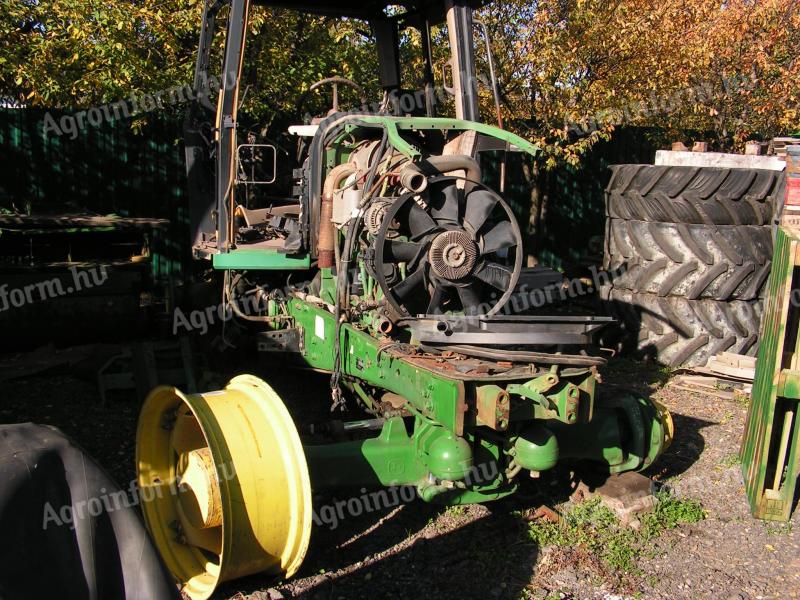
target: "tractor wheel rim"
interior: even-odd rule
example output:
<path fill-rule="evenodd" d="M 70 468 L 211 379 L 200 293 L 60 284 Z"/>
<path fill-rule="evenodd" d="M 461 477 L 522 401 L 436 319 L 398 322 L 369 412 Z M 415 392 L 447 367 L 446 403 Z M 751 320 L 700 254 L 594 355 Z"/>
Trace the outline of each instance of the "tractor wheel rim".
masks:
<path fill-rule="evenodd" d="M 192 600 L 206 600 L 221 582 L 262 571 L 291 577 L 301 565 L 308 546 L 312 516 L 311 491 L 306 460 L 294 423 L 280 398 L 264 381 L 246 374 L 233 379 L 223 391 L 187 395 L 172 387 L 159 387 L 144 402 L 137 433 L 137 476 L 146 524 L 169 570 Z"/>

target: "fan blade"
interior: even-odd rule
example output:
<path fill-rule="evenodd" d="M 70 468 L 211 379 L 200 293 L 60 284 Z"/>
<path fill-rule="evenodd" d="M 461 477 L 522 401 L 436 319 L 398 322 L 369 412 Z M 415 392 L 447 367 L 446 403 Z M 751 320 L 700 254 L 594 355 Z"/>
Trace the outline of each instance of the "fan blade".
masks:
<path fill-rule="evenodd" d="M 468 312 L 472 308 L 476 308 L 480 303 L 480 298 L 477 292 L 470 286 L 466 287 L 458 287 L 458 292 L 464 312 Z"/>
<path fill-rule="evenodd" d="M 454 183 L 450 183 L 443 187 L 439 185 L 432 189 L 429 195 L 429 199 L 431 208 L 431 214 L 437 222 L 446 221 L 457 223 L 459 215 L 459 204 L 461 192 Z"/>
<path fill-rule="evenodd" d="M 424 270 L 421 268 L 409 275 L 402 281 L 392 288 L 392 291 L 396 297 L 401 299 L 405 297 L 409 294 L 424 281 Z"/>
<path fill-rule="evenodd" d="M 506 291 L 510 286 L 512 276 L 512 272 L 506 267 L 497 263 L 491 262 L 485 264 L 482 268 L 475 273 L 475 276 L 495 288 L 502 291 Z"/>
<path fill-rule="evenodd" d="M 384 249 L 384 261 L 397 263 L 404 262 L 412 262 L 418 256 L 423 244 L 398 240 L 389 240 Z"/>
<path fill-rule="evenodd" d="M 432 230 L 436 227 L 436 223 L 432 217 L 413 200 L 409 200 L 408 203 L 410 206 L 407 213 L 407 224 L 413 238 L 418 238 Z"/>
<path fill-rule="evenodd" d="M 483 253 L 488 254 L 502 249 L 511 247 L 516 245 L 513 227 L 509 221 L 503 221 L 499 223 L 483 236 L 484 245 L 483 246 Z"/>
<path fill-rule="evenodd" d="M 472 229 L 475 233 L 479 230 L 491 213 L 497 202 L 496 196 L 484 190 L 474 190 L 466 196 L 466 206 L 464 220 Z"/>
<path fill-rule="evenodd" d="M 442 314 L 442 304 L 445 294 L 443 285 L 435 285 L 430 301 L 426 310 L 426 314 Z"/>

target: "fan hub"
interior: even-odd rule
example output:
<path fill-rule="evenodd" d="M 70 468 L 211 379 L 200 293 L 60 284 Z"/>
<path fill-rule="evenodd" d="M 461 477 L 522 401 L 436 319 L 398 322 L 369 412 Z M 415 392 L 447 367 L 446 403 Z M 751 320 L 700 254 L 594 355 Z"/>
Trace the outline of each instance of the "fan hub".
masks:
<path fill-rule="evenodd" d="M 462 230 L 449 230 L 437 235 L 432 242 L 429 252 L 430 263 L 435 273 L 442 278 L 452 281 L 462 279 L 472 273 L 478 257 L 478 248 L 468 233 Z"/>

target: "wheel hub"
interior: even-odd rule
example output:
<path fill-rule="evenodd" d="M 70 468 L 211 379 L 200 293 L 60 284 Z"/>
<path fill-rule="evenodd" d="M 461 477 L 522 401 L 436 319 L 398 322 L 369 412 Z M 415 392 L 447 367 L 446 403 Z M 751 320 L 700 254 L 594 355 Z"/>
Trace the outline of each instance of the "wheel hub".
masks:
<path fill-rule="evenodd" d="M 222 504 L 217 473 L 210 449 L 206 447 L 181 454 L 178 461 L 178 469 L 180 484 L 180 493 L 178 497 L 183 513 L 192 525 L 199 529 L 205 529 L 222 525 Z"/>
<path fill-rule="evenodd" d="M 451 281 L 462 279 L 472 273 L 478 257 L 478 249 L 468 232 L 461 230 L 450 230 L 437 235 L 432 242 L 429 252 L 429 260 L 434 271 L 438 276 Z"/>

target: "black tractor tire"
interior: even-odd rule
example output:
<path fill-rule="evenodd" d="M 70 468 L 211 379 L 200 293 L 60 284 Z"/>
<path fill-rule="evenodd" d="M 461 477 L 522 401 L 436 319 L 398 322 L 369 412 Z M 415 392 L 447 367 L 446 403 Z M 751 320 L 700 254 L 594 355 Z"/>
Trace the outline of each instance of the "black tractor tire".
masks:
<path fill-rule="evenodd" d="M 611 218 L 660 222 L 715 225 L 770 225 L 785 185 L 784 174 L 778 171 L 705 167 L 640 165 L 616 165 L 611 167 L 612 176 L 606 190 L 607 213 Z"/>
<path fill-rule="evenodd" d="M 761 297 L 771 268 L 772 246 L 772 232 L 769 226 L 715 226 L 652 222 L 633 220 L 609 219 L 607 225 L 605 267 L 613 275 L 613 288 L 652 294 L 662 297 L 679 296 L 692 300 L 708 298 L 721 301 L 730 300 L 751 300 Z"/>
<path fill-rule="evenodd" d="M 683 297 L 661 297 L 655 294 L 620 290 L 606 286 L 600 291 L 607 313 L 618 319 L 618 327 L 611 329 L 603 342 L 627 353 L 653 360 L 672 367 L 704 366 L 709 358 L 723 351 L 753 356 L 757 353 L 759 328 L 763 307 L 762 300 L 720 302 L 710 299 L 691 300 Z"/>
<path fill-rule="evenodd" d="M 97 463 L 69 438 L 55 428 L 25 423 L 0 426 L 0 582 L 0 598 L 5 599 L 136 600 L 179 600 L 181 596 L 142 524 L 137 507 L 138 495 L 132 486 L 121 490 Z"/>

